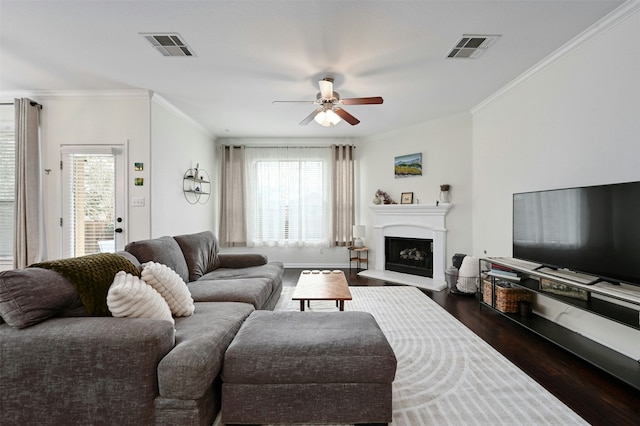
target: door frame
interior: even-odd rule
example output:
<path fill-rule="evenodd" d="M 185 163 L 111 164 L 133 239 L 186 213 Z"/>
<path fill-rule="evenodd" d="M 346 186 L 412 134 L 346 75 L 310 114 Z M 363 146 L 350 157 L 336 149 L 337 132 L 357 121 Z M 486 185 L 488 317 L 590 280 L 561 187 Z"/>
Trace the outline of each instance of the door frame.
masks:
<path fill-rule="evenodd" d="M 115 247 L 115 251 L 122 251 L 128 240 L 128 210 L 127 206 L 128 194 L 128 139 L 120 143 L 86 144 L 61 144 L 59 152 L 61 170 L 59 187 L 61 196 L 60 215 L 61 221 L 59 234 L 60 236 L 60 249 L 63 257 L 68 257 L 68 249 L 65 237 L 65 226 L 62 222 L 66 212 L 68 191 L 64 187 L 67 178 L 68 168 L 63 168 L 64 159 L 65 155 L 72 154 L 113 154 L 115 158 L 114 187 L 115 185 L 115 217 L 122 218 L 122 222 L 118 223 L 114 223 L 114 227 L 122 228 L 122 233 L 114 233 Z"/>

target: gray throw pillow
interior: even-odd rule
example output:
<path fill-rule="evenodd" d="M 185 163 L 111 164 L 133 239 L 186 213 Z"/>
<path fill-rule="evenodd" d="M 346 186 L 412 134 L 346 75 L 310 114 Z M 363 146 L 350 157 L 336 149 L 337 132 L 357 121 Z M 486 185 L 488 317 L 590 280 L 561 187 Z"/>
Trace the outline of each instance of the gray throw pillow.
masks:
<path fill-rule="evenodd" d="M 152 261 L 166 265 L 176 272 L 185 282 L 189 280 L 189 270 L 181 249 L 175 239 L 169 236 L 164 236 L 158 238 L 133 242 L 126 245 L 124 250 L 135 256 L 140 264 Z"/>
<path fill-rule="evenodd" d="M 0 315 L 8 325 L 18 328 L 25 328 L 36 324 L 54 316 L 73 316 L 85 310 L 77 292 L 71 283 L 58 273 L 52 270 L 34 267 L 0 272 Z"/>
<path fill-rule="evenodd" d="M 179 244 L 187 264 L 189 271 L 189 282 L 196 281 L 204 275 L 220 267 L 220 260 L 218 256 L 218 241 L 214 234 L 210 231 L 204 231 L 199 233 L 175 236 L 174 239 Z"/>

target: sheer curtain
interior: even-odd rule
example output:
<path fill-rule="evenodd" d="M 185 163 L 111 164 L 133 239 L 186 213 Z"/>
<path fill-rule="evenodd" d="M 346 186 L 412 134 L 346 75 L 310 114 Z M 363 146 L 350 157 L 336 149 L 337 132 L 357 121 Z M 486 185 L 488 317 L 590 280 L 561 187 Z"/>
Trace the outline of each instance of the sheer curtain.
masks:
<path fill-rule="evenodd" d="M 43 201 L 41 170 L 41 154 L 39 132 L 39 117 L 40 105 L 26 98 L 14 99 L 16 117 L 15 134 L 16 158 L 16 179 L 14 243 L 14 268 L 22 268 L 44 259 L 45 243 L 44 245 Z"/>
<path fill-rule="evenodd" d="M 333 203 L 333 224 L 331 238 L 331 246 L 347 246 L 351 244 L 352 240 L 352 228 L 355 223 L 354 194 L 354 153 L 355 147 L 348 145 L 331 145 L 332 157 L 332 181 Z"/>
<path fill-rule="evenodd" d="M 221 210 L 220 221 L 219 242 L 222 247 L 247 246 L 246 214 L 245 209 L 245 146 L 230 146 L 224 145 L 220 147 L 221 153 L 221 197 L 220 206 Z"/>
<path fill-rule="evenodd" d="M 245 154 L 247 233 L 249 246 L 272 246 L 293 247 L 314 246 L 329 247 L 332 224 L 331 176 L 332 150 L 328 147 L 247 147 Z"/>

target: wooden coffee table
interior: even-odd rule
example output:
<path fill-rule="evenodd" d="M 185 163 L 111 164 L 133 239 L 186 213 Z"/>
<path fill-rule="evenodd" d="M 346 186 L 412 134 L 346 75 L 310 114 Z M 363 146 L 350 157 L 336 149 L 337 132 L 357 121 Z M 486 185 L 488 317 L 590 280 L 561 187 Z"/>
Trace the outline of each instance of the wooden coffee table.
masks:
<path fill-rule="evenodd" d="M 335 300 L 338 305 L 340 311 L 344 311 L 344 300 L 352 300 L 352 298 L 344 272 L 339 270 L 331 271 L 317 271 L 303 271 L 300 275 L 292 300 L 300 300 L 300 311 L 305 311 L 304 302 L 306 301 Z"/>

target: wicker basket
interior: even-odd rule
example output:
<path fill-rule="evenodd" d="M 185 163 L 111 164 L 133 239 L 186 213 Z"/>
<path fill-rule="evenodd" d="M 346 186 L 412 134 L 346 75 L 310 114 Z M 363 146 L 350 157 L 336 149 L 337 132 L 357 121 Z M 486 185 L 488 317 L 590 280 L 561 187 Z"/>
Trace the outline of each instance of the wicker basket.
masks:
<path fill-rule="evenodd" d="M 504 287 L 497 285 L 496 286 L 495 308 L 502 312 L 509 313 L 515 313 L 519 311 L 518 303 L 523 301 L 530 302 L 532 301 L 532 293 L 525 289 Z M 493 296 L 492 289 L 493 287 L 490 281 L 484 279 L 483 284 L 483 301 L 491 306 Z"/>

